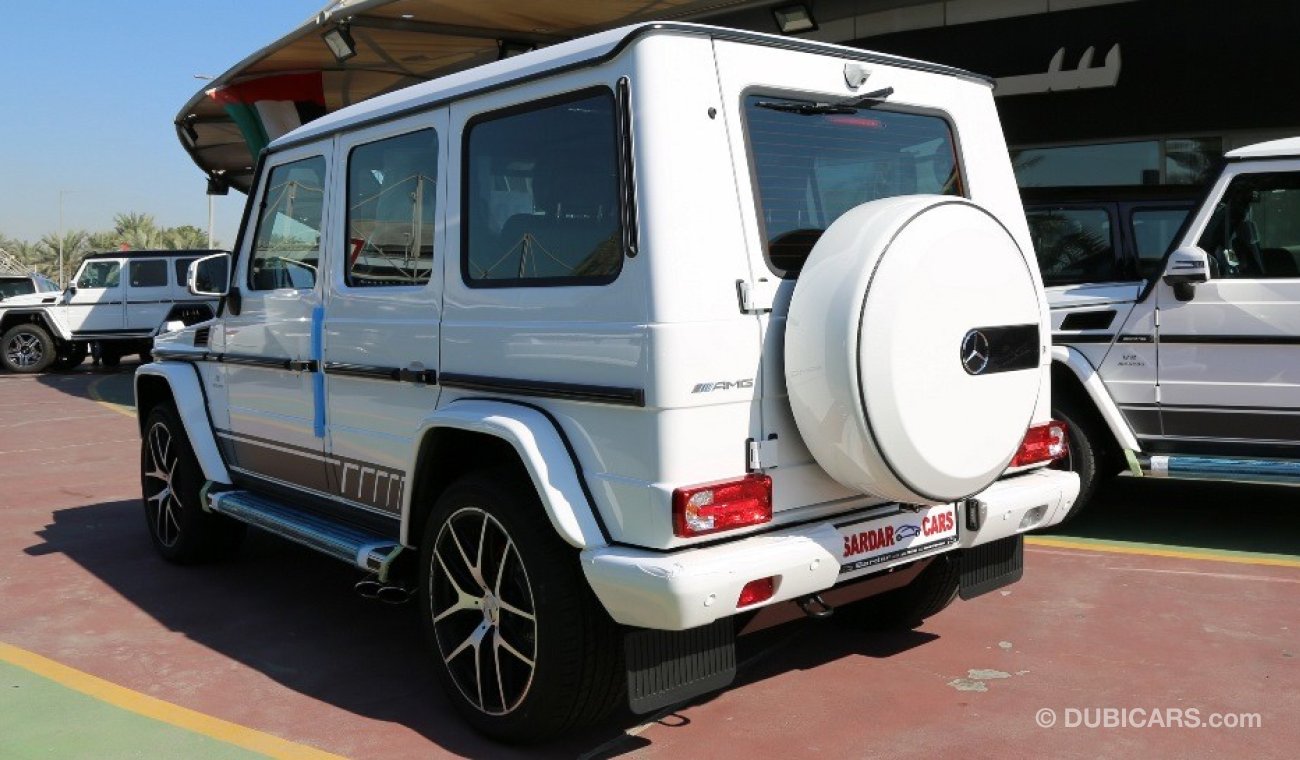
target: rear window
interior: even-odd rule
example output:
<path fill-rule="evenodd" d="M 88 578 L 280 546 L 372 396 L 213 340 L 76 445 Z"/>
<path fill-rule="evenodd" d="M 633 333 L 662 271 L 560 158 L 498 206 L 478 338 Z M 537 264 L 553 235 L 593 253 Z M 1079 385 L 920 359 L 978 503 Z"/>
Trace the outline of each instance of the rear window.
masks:
<path fill-rule="evenodd" d="M 769 266 L 783 277 L 795 277 L 821 234 L 843 213 L 863 203 L 882 198 L 915 194 L 964 195 L 964 189 L 950 124 L 940 116 L 873 109 L 844 113 L 799 111 L 811 102 L 771 96 L 751 95 L 746 98 L 746 123 L 757 188 L 760 224 Z"/>
<path fill-rule="evenodd" d="M 35 286 L 30 278 L 20 278 L 18 279 L 0 279 L 0 298 L 6 298 L 21 295 L 30 294 L 36 292 Z"/>

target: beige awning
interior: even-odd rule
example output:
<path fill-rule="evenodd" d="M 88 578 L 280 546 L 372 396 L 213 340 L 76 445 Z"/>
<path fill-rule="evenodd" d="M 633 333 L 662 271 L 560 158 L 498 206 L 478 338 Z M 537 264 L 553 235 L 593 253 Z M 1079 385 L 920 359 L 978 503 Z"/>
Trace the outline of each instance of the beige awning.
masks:
<path fill-rule="evenodd" d="M 749 0 L 336 0 L 311 19 L 210 82 L 187 102 L 176 117 L 177 135 L 198 166 L 217 183 L 247 191 L 257 152 L 265 142 L 312 118 L 395 89 L 498 59 L 503 50 L 541 46 L 638 21 L 694 18 L 753 2 Z M 322 36 L 342 25 L 350 35 L 356 54 L 340 62 Z"/>

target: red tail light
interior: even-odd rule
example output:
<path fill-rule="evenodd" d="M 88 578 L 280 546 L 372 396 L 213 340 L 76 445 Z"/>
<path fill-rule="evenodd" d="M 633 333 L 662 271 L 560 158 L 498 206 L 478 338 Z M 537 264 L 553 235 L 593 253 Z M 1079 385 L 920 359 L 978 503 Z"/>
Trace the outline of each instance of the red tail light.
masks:
<path fill-rule="evenodd" d="M 1058 460 L 1068 456 L 1068 446 L 1067 427 L 1064 422 L 1053 420 L 1045 424 L 1030 427 L 1025 436 L 1019 449 L 1009 466 L 1014 468 Z"/>
<path fill-rule="evenodd" d="M 767 601 L 773 597 L 775 589 L 775 577 L 767 577 L 748 582 L 741 590 L 736 607 L 740 608 Z"/>
<path fill-rule="evenodd" d="M 694 537 L 769 522 L 772 517 L 772 482 L 770 476 L 753 474 L 734 481 L 724 481 L 676 489 L 672 501 L 674 535 L 681 537 Z"/>

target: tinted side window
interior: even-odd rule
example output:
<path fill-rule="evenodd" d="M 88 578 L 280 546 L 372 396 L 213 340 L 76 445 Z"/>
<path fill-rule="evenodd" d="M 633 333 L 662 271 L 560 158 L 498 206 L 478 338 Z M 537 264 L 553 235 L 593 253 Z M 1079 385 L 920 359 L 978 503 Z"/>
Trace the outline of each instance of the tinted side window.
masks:
<path fill-rule="evenodd" d="M 1131 224 L 1140 273 L 1144 279 L 1151 279 L 1159 274 L 1160 264 L 1189 213 L 1189 209 L 1162 209 L 1145 208 L 1131 210 Z"/>
<path fill-rule="evenodd" d="M 129 261 L 129 281 L 132 288 L 167 286 L 168 269 L 166 260 L 159 259 Z"/>
<path fill-rule="evenodd" d="M 85 265 L 76 283 L 78 288 L 88 289 L 114 288 L 120 284 L 120 267 L 117 261 L 91 261 Z"/>
<path fill-rule="evenodd" d="M 1105 208 L 1041 208 L 1027 210 L 1026 215 L 1044 284 L 1048 286 L 1116 281 L 1124 278 L 1116 260 L 1113 244 L 1111 217 Z"/>
<path fill-rule="evenodd" d="M 621 270 L 622 256 L 615 99 L 610 91 L 601 90 L 480 117 L 467 128 L 463 208 L 465 241 L 462 274 L 469 285 L 599 284 L 612 281 Z"/>
<path fill-rule="evenodd" d="M 188 271 L 190 264 L 198 259 L 196 258 L 185 258 L 175 260 L 174 265 L 176 279 L 175 284 L 184 287 L 187 285 Z"/>
<path fill-rule="evenodd" d="M 253 291 L 285 288 L 310 289 L 315 285 L 320 256 L 325 168 L 324 157 L 313 157 L 275 167 L 270 171 L 263 197 L 249 270 L 249 286 Z"/>
<path fill-rule="evenodd" d="M 1300 174 L 1292 173 L 1242 174 L 1232 180 L 1198 245 L 1210 254 L 1215 277 L 1234 278 L 1300 278 Z"/>
<path fill-rule="evenodd" d="M 843 213 L 865 202 L 887 197 L 926 193 L 960 195 L 964 193 L 951 127 L 939 116 L 866 109 L 848 113 L 828 113 L 805 110 L 811 102 L 751 94 L 746 100 L 746 125 L 755 174 L 761 226 L 770 266 L 782 276 L 795 276 L 823 231 Z"/>
<path fill-rule="evenodd" d="M 30 279 L 25 278 L 21 279 L 8 279 L 0 280 L 0 298 L 30 294 L 36 292 L 36 287 Z"/>
<path fill-rule="evenodd" d="M 349 241 L 345 279 L 348 286 L 421 285 L 429 281 L 433 265 L 438 142 L 434 130 L 423 130 L 355 147 L 350 153 L 348 172 L 347 226 Z"/>

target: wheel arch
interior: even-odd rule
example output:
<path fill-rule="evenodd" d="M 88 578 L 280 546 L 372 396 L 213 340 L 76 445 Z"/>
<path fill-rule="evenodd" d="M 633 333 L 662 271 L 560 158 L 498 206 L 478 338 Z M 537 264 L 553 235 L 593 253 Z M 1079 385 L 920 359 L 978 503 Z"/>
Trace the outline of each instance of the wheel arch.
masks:
<path fill-rule="evenodd" d="M 191 364 L 172 362 L 156 362 L 140 366 L 135 375 L 135 398 L 138 422 L 143 436 L 145 422 L 153 408 L 162 403 L 172 403 L 176 409 L 206 480 L 229 484 L 231 480 L 217 445 L 207 409 L 206 401 L 197 369 Z"/>
<path fill-rule="evenodd" d="M 43 309 L 27 309 L 25 310 L 4 310 L 0 318 L 0 334 L 19 324 L 34 323 L 40 326 L 56 341 L 68 341 L 72 337 L 63 332 L 60 325 Z"/>
<path fill-rule="evenodd" d="M 496 465 L 514 465 L 531 482 L 551 524 L 561 539 L 579 549 L 602 546 L 609 542 L 587 490 L 578 463 L 556 422 L 547 413 L 530 406 L 506 401 L 471 399 L 455 401 L 427 418 L 420 428 L 410 468 L 412 486 L 406 490 L 401 529 L 401 542 L 407 545 L 417 544 L 433 506 L 443 491 L 460 477 L 472 471 Z"/>
<path fill-rule="evenodd" d="M 1098 373 L 1081 353 L 1067 346 L 1053 346 L 1052 351 L 1052 382 L 1054 394 L 1074 394 L 1097 414 L 1100 420 L 1111 433 L 1116 444 L 1122 449 L 1140 451 L 1140 446 L 1135 435 L 1107 390 Z"/>

